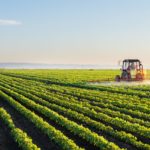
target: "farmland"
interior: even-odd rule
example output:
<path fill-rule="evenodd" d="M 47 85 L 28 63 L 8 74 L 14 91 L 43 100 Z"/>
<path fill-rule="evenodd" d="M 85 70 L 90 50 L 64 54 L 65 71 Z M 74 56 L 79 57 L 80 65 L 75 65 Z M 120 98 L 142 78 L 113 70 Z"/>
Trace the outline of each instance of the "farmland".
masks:
<path fill-rule="evenodd" d="M 106 150 L 118 150 L 122 149 L 133 150 L 150 150 L 150 85 L 134 86 L 100 86 L 88 85 L 87 82 L 91 82 L 112 81 L 119 72 L 116 70 L 9 70 L 1 69 L 0 74 L 0 149 L 7 150 L 69 150 L 99 150 L 97 149 Z"/>

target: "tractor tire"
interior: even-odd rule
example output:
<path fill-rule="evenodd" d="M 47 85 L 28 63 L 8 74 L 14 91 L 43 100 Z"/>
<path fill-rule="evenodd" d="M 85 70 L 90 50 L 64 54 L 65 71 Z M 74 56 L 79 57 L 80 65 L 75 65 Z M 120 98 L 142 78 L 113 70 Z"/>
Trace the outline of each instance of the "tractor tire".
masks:
<path fill-rule="evenodd" d="M 122 80 L 124 81 L 128 81 L 128 75 L 127 71 L 123 71 L 121 77 Z"/>
<path fill-rule="evenodd" d="M 120 82 L 120 78 L 121 79 L 119 75 L 118 74 L 115 78 L 116 83 L 117 82 Z"/>
<path fill-rule="evenodd" d="M 145 80 L 144 79 L 144 78 L 142 74 L 138 73 L 136 76 L 136 80 L 139 81 Z"/>

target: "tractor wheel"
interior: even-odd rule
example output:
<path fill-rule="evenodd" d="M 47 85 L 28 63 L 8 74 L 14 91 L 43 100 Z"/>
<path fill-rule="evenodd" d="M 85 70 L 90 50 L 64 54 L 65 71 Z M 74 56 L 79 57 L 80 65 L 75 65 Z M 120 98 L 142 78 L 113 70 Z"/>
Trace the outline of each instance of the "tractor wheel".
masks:
<path fill-rule="evenodd" d="M 120 76 L 118 74 L 115 78 L 115 80 L 116 82 L 120 82 Z"/>
<path fill-rule="evenodd" d="M 142 81 L 144 78 L 142 74 L 138 73 L 136 76 L 136 80 L 138 81 Z"/>
<path fill-rule="evenodd" d="M 128 75 L 127 71 L 123 71 L 121 77 L 122 80 L 124 81 L 128 81 Z"/>

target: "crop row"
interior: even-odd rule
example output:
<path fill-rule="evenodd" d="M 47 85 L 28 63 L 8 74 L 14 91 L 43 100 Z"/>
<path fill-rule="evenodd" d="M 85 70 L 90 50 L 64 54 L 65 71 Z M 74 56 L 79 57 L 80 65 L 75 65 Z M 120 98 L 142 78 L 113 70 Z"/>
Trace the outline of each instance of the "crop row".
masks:
<path fill-rule="evenodd" d="M 20 90 L 16 90 L 16 92 L 20 93 L 25 96 L 31 99 L 37 103 L 42 104 L 44 106 L 46 106 L 51 109 L 62 114 L 66 115 L 68 117 L 73 118 L 81 122 L 81 123 L 85 123 L 91 127 L 92 128 L 96 128 L 94 129 L 99 130 L 105 132 L 105 133 L 110 135 L 119 140 L 132 145 L 139 149 L 147 150 L 150 149 L 150 146 L 139 141 L 137 141 L 137 138 L 130 134 L 123 131 L 119 131 L 115 130 L 110 126 L 107 126 L 102 123 L 95 121 L 88 117 L 83 115 L 84 114 L 79 114 L 78 112 L 68 109 L 65 108 L 55 104 L 52 104 L 36 96 Z"/>
<path fill-rule="evenodd" d="M 117 92 L 116 94 L 114 90 L 115 89 L 117 89 L 117 87 L 107 87 L 103 86 L 99 87 L 95 87 L 86 85 L 76 84 L 70 84 L 72 83 L 68 84 L 62 83 L 58 80 L 59 81 L 55 80 L 54 80 L 50 78 L 48 79 L 44 78 L 40 78 L 34 75 L 35 76 L 27 75 L 29 76 L 21 74 L 7 73 L 1 73 L 1 74 L 12 77 L 15 77 L 19 79 L 26 79 L 32 81 L 39 81 L 37 82 L 52 84 L 60 86 L 58 85 L 62 85 L 61 86 L 71 89 L 69 88 L 76 88 L 81 89 L 86 91 L 87 90 L 91 90 L 90 94 L 92 94 L 92 91 L 96 92 L 95 91 L 101 92 L 99 91 L 102 91 L 104 93 L 109 91 L 111 94 L 113 91 L 113 95 L 112 96 L 118 95 L 121 90 L 120 89 L 116 90 Z M 133 96 L 138 98 L 139 97 L 133 94 L 131 95 L 130 96 L 131 99 Z M 122 94 L 125 96 L 129 97 L 129 95 L 127 92 L 126 94 Z M 122 95 L 121 92 L 120 95 Z"/>
<path fill-rule="evenodd" d="M 11 90 L 4 88 L 0 86 L 1 91 L 2 90 L 16 99 L 28 107 L 35 110 L 39 113 L 44 115 L 46 117 L 53 121 L 62 126 L 75 135 L 79 136 L 80 138 L 85 140 L 91 144 L 95 146 L 100 148 L 101 149 L 118 149 L 120 148 L 116 145 L 110 142 L 109 142 L 101 136 L 97 136 L 99 135 L 93 132 L 87 128 L 83 127 L 82 125 L 78 125 L 78 124 L 74 122 L 69 120 L 61 115 L 60 115 L 54 111 L 51 110 L 46 107 L 40 105 L 17 93 Z"/>
<path fill-rule="evenodd" d="M 140 110 L 145 112 L 149 112 L 150 104 L 149 106 L 150 102 L 147 100 L 143 99 L 139 99 L 139 97 L 135 96 L 124 95 L 120 94 L 110 93 L 107 91 L 102 91 L 90 90 L 90 93 L 89 90 L 78 88 L 62 86 L 54 85 L 48 86 L 44 86 L 44 83 L 43 85 L 41 81 L 39 84 L 46 89 L 55 91 L 63 93 L 72 94 L 74 96 L 81 96 L 79 97 L 84 98 L 97 101 L 102 100 L 99 98 L 103 98 L 106 102 L 111 103 L 109 102 L 114 101 L 119 100 L 120 103 L 125 103 L 125 107 L 127 103 L 128 105 L 128 107 L 135 110 L 136 108 L 134 105 L 138 105 L 137 107 L 139 107 Z M 29 83 L 27 84 L 38 84 L 35 81 L 32 81 L 28 82 L 28 80 L 21 80 L 24 84 Z M 130 101 L 130 106 L 128 103 L 129 99 Z M 132 101 L 133 103 L 134 104 L 132 107 L 132 105 Z M 120 106 L 119 104 L 115 103 L 116 106 L 116 104 Z M 20 78 L 16 78 L 19 80 L 20 80 Z M 122 104 L 121 107 L 123 107 Z M 15 78 L 14 76 L 13 79 Z M 106 88 L 105 86 L 104 88 Z M 110 86 L 109 88 L 111 88 Z M 137 104 L 141 104 L 139 105 Z M 109 101 L 108 100 L 109 98 Z M 149 108 L 146 108 L 147 107 Z"/>
<path fill-rule="evenodd" d="M 107 108 L 103 108 L 95 106 L 93 106 L 88 103 L 80 103 L 85 107 L 87 107 L 96 111 L 96 112 L 100 112 L 111 116 L 114 117 L 118 117 L 133 123 L 137 123 L 141 125 L 143 125 L 147 127 L 150 127 L 150 122 L 145 121 L 140 119 L 134 118 L 131 117 L 131 116 L 120 113 L 121 112 L 111 110 Z M 31 88 L 31 86 L 29 90 L 26 86 L 26 88 L 22 86 L 17 85 L 13 83 L 13 84 L 10 83 L 13 87 L 8 86 L 9 85 L 5 82 L 3 81 L 2 80 L 0 84 L 4 86 L 12 89 L 13 90 L 17 90 L 14 88 L 12 88 L 15 87 L 19 89 L 24 93 L 23 91 L 25 91 L 30 92 Z M 65 97 L 61 97 L 61 95 L 53 94 L 52 94 L 49 96 L 60 98 L 64 100 Z M 72 101 L 71 99 L 71 103 L 77 103 L 77 101 Z M 35 89 L 31 89 L 35 91 L 37 90 Z M 50 93 L 46 93 L 45 92 L 43 93 L 48 94 Z"/>
<path fill-rule="evenodd" d="M 79 97 L 84 99 L 88 99 L 92 101 L 101 102 L 106 102 L 114 105 L 118 107 L 131 109 L 134 110 L 140 110 L 142 112 L 146 113 L 150 113 L 149 105 L 142 104 L 142 103 L 139 106 L 139 102 L 135 103 L 136 97 L 127 97 L 123 95 L 117 95 L 107 92 L 94 91 L 92 95 L 92 93 L 91 91 L 79 89 L 77 88 L 68 88 L 60 86 L 55 85 L 53 86 L 48 86 L 47 89 L 52 90 L 50 89 L 58 91 L 58 90 L 62 89 L 63 93 L 70 94 L 70 95 Z M 138 98 L 137 101 L 141 101 Z M 130 104 L 129 102 L 130 100 Z"/>
<path fill-rule="evenodd" d="M 55 97 L 63 99 L 66 97 L 66 100 L 73 102 L 74 101 L 75 103 L 79 103 L 81 102 L 83 106 L 85 102 L 86 106 L 87 106 L 87 102 L 88 103 L 97 107 L 95 108 L 98 109 L 98 107 L 103 108 L 111 109 L 111 110 L 123 113 L 130 115 L 134 117 L 140 118 L 146 120 L 150 120 L 150 114 L 144 113 L 140 110 L 141 111 L 137 110 L 134 110 L 122 107 L 120 107 L 113 105 L 113 101 L 112 103 L 108 102 L 110 101 L 109 96 L 107 100 L 102 98 L 98 98 L 100 99 L 97 101 L 93 101 L 91 96 L 91 100 L 86 99 L 84 98 L 83 100 L 81 96 L 76 97 L 77 95 L 74 96 L 76 98 L 68 98 L 71 96 L 65 95 L 61 95 L 64 93 L 58 92 L 54 92 L 54 94 L 51 94 L 53 93 L 47 91 L 43 88 L 40 88 L 35 86 L 34 90 L 38 91 L 42 91 L 48 95 L 51 96 L 55 95 Z M 69 93 L 72 95 L 74 95 L 71 92 Z M 119 101 L 117 98 L 116 101 Z M 78 101 L 78 102 L 76 101 L 77 99 Z M 26 89 L 26 86 L 25 87 Z M 31 86 L 30 87 L 31 89 Z M 33 89 L 33 86 L 32 87 Z M 57 89 L 58 91 L 58 88 Z M 94 100 L 94 97 L 93 98 Z"/>
<path fill-rule="evenodd" d="M 57 103 L 56 102 L 56 101 L 59 102 L 59 105 L 68 105 L 68 107 L 79 112 L 82 112 L 84 114 L 97 119 L 101 120 L 105 122 L 109 122 L 110 124 L 115 125 L 115 126 L 125 130 L 126 131 L 128 131 L 132 133 L 135 133 L 146 138 L 150 138 L 150 129 L 147 128 L 143 126 L 141 126 L 138 124 L 133 124 L 131 123 L 118 118 L 112 118 L 102 113 L 97 113 L 93 110 L 91 110 L 87 108 L 82 107 L 81 105 L 68 103 L 68 102 L 56 100 L 56 98 L 53 98 L 53 100 L 53 102 Z M 35 95 L 45 96 L 41 98 L 48 100 L 48 102 L 51 98 L 52 99 L 51 97 L 47 97 L 49 96 L 42 94 L 38 93 Z M 5 90 L 5 92 L 9 90 L 3 87 L 0 87 L 1 89 Z M 13 92 L 13 94 L 16 92 L 11 91 L 12 94 Z M 33 107 L 33 104 L 30 106 Z M 10 94 L 10 91 L 9 92 Z M 17 99 L 17 96 L 16 97 Z"/>
<path fill-rule="evenodd" d="M 93 101 L 101 102 L 103 97 L 103 102 L 105 99 L 105 102 L 110 103 L 116 106 L 123 108 L 123 107 L 126 108 L 134 110 L 139 110 L 145 113 L 150 113 L 149 105 L 144 104 L 143 106 L 142 102 L 140 105 L 136 105 L 134 104 L 139 104 L 140 101 L 138 97 L 134 96 L 124 95 L 115 94 L 115 93 L 112 94 L 107 91 L 99 91 L 89 90 L 91 91 L 84 89 L 80 88 L 70 87 L 55 85 L 50 85 L 52 86 L 47 86 L 47 89 L 52 90 L 50 89 L 55 90 L 67 93 L 68 94 L 70 94 L 74 96 L 79 96 L 81 98 L 89 99 Z M 127 102 L 130 100 L 130 103 Z M 104 88 L 106 88 L 105 86 Z M 45 87 L 46 89 L 46 86 Z"/>
<path fill-rule="evenodd" d="M 104 104 L 104 101 L 99 102 L 95 102 L 86 100 L 86 102 L 88 102 L 92 105 L 94 105 L 102 107 L 107 108 L 107 110 L 105 109 L 106 110 L 105 113 L 113 115 L 115 118 L 115 115 L 120 115 L 117 117 L 120 117 L 129 120 L 127 121 L 131 121 L 131 119 L 133 122 L 134 123 L 139 123 L 143 124 L 143 125 L 146 124 L 146 126 L 149 126 L 149 123 L 145 123 L 144 124 L 143 123 L 143 121 L 137 119 L 133 120 L 132 119 L 131 117 L 130 116 L 126 116 L 122 114 L 123 113 L 127 114 L 132 115 L 135 117 L 138 116 L 136 117 L 141 118 L 149 120 L 150 116 L 149 114 L 147 114 L 137 111 L 132 111 L 134 110 L 118 107 L 108 103 L 106 105 L 106 101 Z M 53 96 L 53 95 L 45 90 L 44 89 L 44 88 L 40 88 L 40 89 L 36 86 L 30 86 L 30 88 L 33 87 L 31 88 L 35 87 L 34 91 L 35 90 L 39 89 L 40 92 L 41 90 L 45 93 L 47 92 L 48 95 Z M 97 108 L 96 109 L 96 110 L 101 111 L 102 111 L 102 109 L 97 107 L 94 107 L 90 106 L 93 109 Z M 72 98 L 68 97 L 67 97 L 63 95 L 62 99 L 63 98 L 64 99 L 65 97 L 69 99 L 69 101 L 73 101 Z M 24 88 L 24 90 L 29 89 L 26 86 L 22 85 L 21 88 L 25 87 Z M 61 96 L 60 94 L 62 94 L 62 93 L 59 94 L 56 94 L 54 95 L 57 97 L 59 95 L 60 98 Z M 116 111 L 117 112 L 112 113 L 109 109 Z M 12 85 L 14 85 L 15 81 L 14 83 L 14 80 Z M 121 114 L 118 112 L 123 112 Z M 10 84 L 12 83 L 9 80 Z M 41 85 L 39 86 L 41 87 Z M 85 104 L 87 105 L 87 103 Z M 89 107 L 89 103 L 88 105 Z"/>
<path fill-rule="evenodd" d="M 31 138 L 24 132 L 20 129 L 15 127 L 15 125 L 11 117 L 7 112 L 5 109 L 1 108 L 0 109 L 0 120 L 2 121 L 1 123 L 5 124 L 8 129 L 10 132 L 10 134 L 14 140 L 22 150 L 40 150 L 40 148 L 39 148 L 34 144 L 33 143 Z"/>
<path fill-rule="evenodd" d="M 1 91 L 0 92 L 0 96 L 1 100 L 3 100 L 7 102 L 7 103 L 13 107 L 21 114 L 22 114 L 22 116 L 26 118 L 31 122 L 39 129 L 43 132 L 42 133 L 48 136 L 50 140 L 59 145 L 62 149 L 67 150 L 78 150 L 82 148 L 80 148 L 71 140 L 66 137 L 63 133 L 58 130 L 57 130 L 52 126 L 45 121 L 40 117 L 31 111 L 26 108 L 22 105 L 6 94 Z"/>
<path fill-rule="evenodd" d="M 2 73 L 2 74 L 10 76 L 17 77 L 25 79 L 39 81 L 44 83 L 48 83 L 52 84 L 61 85 L 73 87 L 83 88 L 83 89 L 104 91 L 108 91 L 114 94 L 115 93 L 125 94 L 133 96 L 134 95 L 141 97 L 145 97 L 149 98 L 150 96 L 150 92 L 137 91 L 131 88 L 132 89 L 128 88 L 124 89 L 124 88 L 113 87 L 99 86 L 98 87 L 85 85 L 83 83 L 85 82 L 77 82 L 81 84 L 79 84 L 70 82 L 66 83 L 66 81 L 60 80 L 60 77 L 56 79 L 54 78 L 43 78 L 43 76 L 41 76 L 41 77 L 34 74 L 35 75 L 27 74 L 22 74 L 8 73 L 4 72 L 6 73 Z"/>
<path fill-rule="evenodd" d="M 14 75 L 28 76 L 34 78 L 43 78 L 47 80 L 54 81 L 58 83 L 60 82 L 63 83 L 76 83 L 78 82 L 83 83 L 87 81 L 93 81 L 93 78 L 96 81 L 104 81 L 109 79 L 110 80 L 114 79 L 115 75 L 117 75 L 117 71 L 115 69 L 114 71 L 110 70 L 79 70 L 72 70 L 73 69 L 69 70 L 35 70 L 27 70 L 29 71 L 21 70 L 1 70 L 1 73 L 9 74 Z"/>

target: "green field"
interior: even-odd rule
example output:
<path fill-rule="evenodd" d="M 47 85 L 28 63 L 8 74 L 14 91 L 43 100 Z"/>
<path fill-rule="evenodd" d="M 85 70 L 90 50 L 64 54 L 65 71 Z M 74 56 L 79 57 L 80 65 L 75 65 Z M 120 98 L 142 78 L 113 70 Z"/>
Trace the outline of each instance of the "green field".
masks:
<path fill-rule="evenodd" d="M 3 150 L 76 150 L 80 149 L 91 150 L 96 150 L 100 149 L 105 150 L 117 150 L 121 149 L 134 150 L 150 150 L 150 85 L 132 86 L 105 86 L 99 85 L 97 86 L 86 84 L 90 82 L 113 81 L 116 75 L 121 73 L 120 71 L 114 70 L 36 70 L 11 70 L 1 69 L 0 73 L 0 144 Z M 149 79 L 150 70 L 147 73 Z"/>

